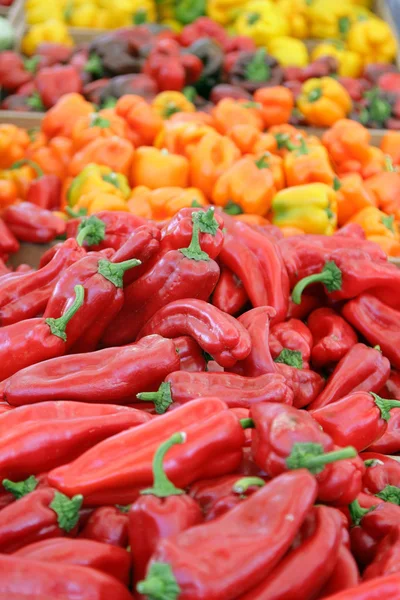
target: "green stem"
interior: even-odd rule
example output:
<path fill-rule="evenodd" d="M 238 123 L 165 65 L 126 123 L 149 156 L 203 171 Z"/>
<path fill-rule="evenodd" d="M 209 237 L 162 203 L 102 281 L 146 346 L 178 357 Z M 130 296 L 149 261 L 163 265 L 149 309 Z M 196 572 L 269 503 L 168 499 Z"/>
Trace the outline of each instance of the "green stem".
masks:
<path fill-rule="evenodd" d="M 324 284 L 328 292 L 340 290 L 342 286 L 342 272 L 332 260 L 325 263 L 325 264 L 321 272 L 303 278 L 296 284 L 292 292 L 292 299 L 295 304 L 301 304 L 301 297 L 304 290 L 307 286 L 316 283 L 320 283 Z"/>
<path fill-rule="evenodd" d="M 289 470 L 304 468 L 315 474 L 321 471 L 325 465 L 346 459 L 357 457 L 357 452 L 354 447 L 350 446 L 326 453 L 316 454 L 312 455 L 306 451 L 303 453 L 301 449 L 302 444 L 300 443 L 294 445 L 292 452 L 286 460 L 286 465 Z M 301 451 L 298 452 L 297 449 Z"/>
<path fill-rule="evenodd" d="M 233 216 L 243 214 L 243 210 L 239 204 L 235 203 L 231 200 L 229 200 L 223 209 L 225 213 Z"/>
<path fill-rule="evenodd" d="M 38 481 L 35 476 L 31 475 L 25 480 L 17 482 L 14 482 L 8 479 L 3 479 L 2 484 L 5 490 L 9 492 L 17 499 L 21 498 L 31 492 L 35 490 L 39 482 Z"/>
<path fill-rule="evenodd" d="M 93 216 L 83 219 L 78 228 L 78 234 L 76 238 L 78 245 L 82 246 L 85 240 L 88 246 L 89 246 L 98 244 L 105 239 L 106 226 L 104 222 L 96 216 L 92 215 Z"/>
<path fill-rule="evenodd" d="M 381 418 L 386 421 L 389 421 L 391 416 L 390 411 L 393 408 L 400 408 L 400 401 L 394 400 L 384 399 L 374 393 L 370 392 L 374 399 L 375 404 L 379 409 L 381 414 Z"/>
<path fill-rule="evenodd" d="M 65 342 L 67 341 L 66 328 L 69 322 L 83 304 L 84 300 L 84 287 L 81 285 L 76 285 L 74 288 L 75 295 L 75 299 L 73 303 L 70 307 L 61 317 L 57 318 L 47 318 L 45 321 L 50 328 L 52 334 L 60 338 Z"/>
<path fill-rule="evenodd" d="M 160 386 L 158 391 L 154 392 L 144 392 L 140 393 L 136 396 L 139 400 L 146 401 L 154 402 L 157 414 L 161 414 L 165 413 L 173 401 L 171 391 L 171 384 L 167 382 L 163 382 Z"/>
<path fill-rule="evenodd" d="M 369 508 L 362 508 L 357 500 L 354 500 L 348 507 L 351 519 L 353 526 L 359 525 L 363 517 L 370 512 L 376 508 L 376 505 Z"/>
<path fill-rule="evenodd" d="M 181 590 L 173 573 L 171 568 L 168 563 L 154 562 L 151 565 L 145 580 L 139 582 L 136 587 L 137 591 L 141 594 L 146 596 L 150 600 L 177 600 L 180 594 Z"/>
<path fill-rule="evenodd" d="M 123 288 L 123 279 L 124 273 L 132 268 L 140 265 L 141 261 L 137 259 L 132 259 L 119 263 L 113 263 L 106 259 L 100 259 L 98 265 L 98 273 L 102 275 L 106 279 L 112 283 L 119 288 Z"/>
<path fill-rule="evenodd" d="M 193 213 L 192 218 L 193 228 L 191 241 L 189 247 L 185 248 L 181 248 L 180 251 L 186 258 L 191 259 L 197 261 L 209 261 L 210 259 L 209 255 L 206 252 L 202 251 L 199 240 L 200 232 L 200 226 L 198 213 Z"/>
<path fill-rule="evenodd" d="M 23 159 L 16 161 L 10 168 L 10 170 L 15 170 L 20 168 L 23 166 L 30 166 L 35 172 L 38 178 L 43 177 L 44 173 L 41 167 L 35 162 L 31 160 L 27 159 Z"/>
<path fill-rule="evenodd" d="M 176 487 L 168 478 L 164 470 L 163 463 L 166 454 L 171 447 L 175 445 L 184 443 L 186 440 L 186 434 L 181 432 L 174 434 L 167 440 L 159 446 L 154 456 L 153 463 L 153 487 L 141 491 L 141 494 L 148 495 L 154 495 L 160 498 L 164 498 L 173 495 L 180 495 L 185 494 L 185 491 Z"/>
<path fill-rule="evenodd" d="M 375 494 L 378 498 L 385 500 L 384 501 L 392 503 L 398 506 L 400 505 L 400 487 L 387 484 L 380 492 Z"/>
<path fill-rule="evenodd" d="M 236 493 L 242 494 L 246 492 L 248 488 L 257 486 L 258 487 L 262 487 L 265 485 L 265 481 L 259 477 L 245 477 L 240 479 L 235 483 L 232 490 Z"/>
<path fill-rule="evenodd" d="M 77 211 L 75 211 L 71 208 L 69 206 L 65 206 L 65 211 L 70 218 L 78 218 L 83 217 L 87 215 L 87 209 L 85 208 L 81 208 Z"/>
<path fill-rule="evenodd" d="M 255 428 L 255 424 L 253 419 L 251 418 L 244 418 L 239 420 L 240 424 L 241 425 L 243 429 L 250 428 Z"/>

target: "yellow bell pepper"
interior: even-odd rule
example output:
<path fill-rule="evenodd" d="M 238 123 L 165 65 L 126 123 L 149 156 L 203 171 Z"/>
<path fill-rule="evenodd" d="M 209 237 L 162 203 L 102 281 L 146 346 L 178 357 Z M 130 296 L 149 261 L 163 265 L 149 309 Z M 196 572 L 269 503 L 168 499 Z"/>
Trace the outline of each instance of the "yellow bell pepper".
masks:
<path fill-rule="evenodd" d="M 89 164 L 83 169 L 79 175 L 72 180 L 67 193 L 67 198 L 69 206 L 75 206 L 81 197 L 93 192 L 115 196 L 124 199 L 128 198 L 131 192 L 127 179 L 124 175 L 113 172 L 110 167 L 94 164 Z"/>
<path fill-rule="evenodd" d="M 296 38 L 304 39 L 310 36 L 309 30 L 308 7 L 306 0 L 278 0 L 277 4 L 287 18 L 290 29 L 290 35 Z"/>
<path fill-rule="evenodd" d="M 286 36 L 275 37 L 270 40 L 267 46 L 269 54 L 278 60 L 281 66 L 292 66 L 305 67 L 309 62 L 308 51 L 306 45 L 300 40 Z"/>
<path fill-rule="evenodd" d="M 206 11 L 209 17 L 221 25 L 227 25 L 233 22 L 244 9 L 244 4 L 243 0 L 208 0 Z M 266 4 L 268 0 L 265 1 Z"/>
<path fill-rule="evenodd" d="M 286 16 L 280 8 L 276 5 L 271 5 L 270 0 L 253 0 L 247 4 L 238 17 L 235 22 L 235 27 L 238 35 L 249 37 L 254 41 L 257 46 L 265 46 L 270 41 L 272 37 L 280 37 L 289 35 L 289 24 Z"/>
<path fill-rule="evenodd" d="M 297 106 L 301 112 L 306 118 L 309 124 L 319 127 L 330 127 L 340 119 L 346 118 L 352 107 L 352 101 L 346 89 L 337 81 L 330 77 L 323 77 L 321 78 L 312 78 L 305 82 L 302 87 L 301 93 L 297 99 Z"/>
<path fill-rule="evenodd" d="M 33 26 L 32 26 L 24 36 L 21 43 L 21 49 L 23 53 L 29 56 L 33 55 L 39 45 L 46 42 L 57 43 L 72 47 L 74 44 L 73 40 L 70 36 L 67 28 L 65 24 L 56 20 L 50 20 Z"/>
<path fill-rule="evenodd" d="M 348 36 L 348 45 L 349 49 L 360 54 L 364 64 L 375 63 L 391 63 L 396 56 L 397 46 L 395 38 L 388 24 L 381 19 L 373 18 L 375 19 L 364 21 L 359 21 L 351 26 Z"/>
<path fill-rule="evenodd" d="M 339 76 L 356 78 L 360 77 L 363 69 L 363 61 L 360 54 L 347 49 L 344 43 L 339 40 L 333 40 L 330 42 L 323 42 L 317 45 L 311 52 L 311 57 L 313 61 L 323 56 L 333 56 L 338 62 L 338 72 Z"/>
<path fill-rule="evenodd" d="M 152 107 L 163 119 L 167 119 L 177 112 L 195 112 L 196 108 L 181 92 L 173 91 L 164 91 L 156 95 L 152 103 Z"/>
<path fill-rule="evenodd" d="M 58 21 L 64 22 L 64 10 L 62 5 L 57 3 L 52 3 L 42 2 L 39 4 L 33 5 L 25 8 L 26 21 L 29 25 L 33 25 L 46 22 L 50 19 Z"/>
<path fill-rule="evenodd" d="M 305 233 L 331 235 L 335 230 L 337 222 L 337 207 L 336 192 L 328 185 L 321 183 L 313 183 L 305 185 L 291 187 L 280 191 L 275 195 L 272 201 L 272 220 L 273 224 L 282 227 L 294 227 L 302 229 Z"/>
<path fill-rule="evenodd" d="M 327 39 L 346 38 L 352 23 L 359 19 L 360 11 L 365 10 L 352 4 L 350 0 L 313 0 L 308 13 L 310 21 L 310 33 L 312 37 L 323 39 Z"/>

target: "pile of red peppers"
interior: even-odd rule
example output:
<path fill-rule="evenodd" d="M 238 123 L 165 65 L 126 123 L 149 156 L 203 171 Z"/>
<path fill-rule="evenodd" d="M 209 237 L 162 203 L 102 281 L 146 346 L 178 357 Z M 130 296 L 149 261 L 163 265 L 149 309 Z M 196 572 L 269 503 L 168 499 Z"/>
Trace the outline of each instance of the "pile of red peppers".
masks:
<path fill-rule="evenodd" d="M 12 272 L 4 266 L 0 281 L 0 598 L 71 600 L 348 600 L 399 599 L 400 587 L 400 273 L 377 244 L 366 240 L 362 228 L 352 223 L 331 236 L 307 235 L 284 238 L 277 227 L 246 224 L 214 208 L 184 208 L 165 223 L 116 212 L 79 217 L 62 232 L 64 236 L 42 255 L 38 270 L 23 266 Z M 20 240 L 53 226 L 44 220 L 23 220 L 22 212 L 3 221 L 0 244 L 3 254 L 15 252 Z M 61 233 L 53 227 L 53 239 Z"/>

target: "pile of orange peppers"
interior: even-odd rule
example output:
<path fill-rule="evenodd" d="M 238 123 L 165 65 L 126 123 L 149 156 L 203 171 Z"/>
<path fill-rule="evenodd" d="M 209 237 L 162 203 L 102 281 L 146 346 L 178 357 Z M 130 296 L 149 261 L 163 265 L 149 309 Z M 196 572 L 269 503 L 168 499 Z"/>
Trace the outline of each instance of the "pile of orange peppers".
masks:
<path fill-rule="evenodd" d="M 8 205 L 25 199 L 27 183 L 37 175 L 31 165 L 38 165 L 45 174 L 53 174 L 61 178 L 63 191 L 58 210 L 66 219 L 77 214 L 91 214 L 103 210 L 127 211 L 154 220 L 168 219 L 183 207 L 216 205 L 240 219 L 256 224 L 271 222 L 281 227 L 286 236 L 311 233 L 332 234 L 337 228 L 349 223 L 358 223 L 364 230 L 367 238 L 377 242 L 389 256 L 400 256 L 400 132 L 386 132 L 378 149 L 370 144 L 370 132 L 359 123 L 344 118 L 337 121 L 320 139 L 287 123 L 293 107 L 292 95 L 285 87 L 258 89 L 253 102 L 223 98 L 209 113 L 198 111 L 180 92 L 162 92 L 150 103 L 138 96 L 123 96 L 114 107 L 95 112 L 93 105 L 77 94 L 65 95 L 44 117 L 40 130 L 27 132 L 12 125 L 0 125 L 0 212 Z M 15 162 L 28 161 L 22 168 L 15 168 Z"/>

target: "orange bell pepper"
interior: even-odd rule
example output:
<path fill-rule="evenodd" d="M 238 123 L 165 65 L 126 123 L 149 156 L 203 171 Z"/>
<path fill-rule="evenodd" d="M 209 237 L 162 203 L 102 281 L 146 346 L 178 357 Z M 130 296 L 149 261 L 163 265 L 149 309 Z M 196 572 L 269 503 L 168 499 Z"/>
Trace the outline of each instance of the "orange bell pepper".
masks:
<path fill-rule="evenodd" d="M 276 191 L 282 190 L 285 186 L 285 175 L 283 167 L 283 160 L 280 156 L 272 154 L 271 152 L 263 152 L 260 154 L 256 154 L 257 163 L 259 166 L 259 168 L 265 168 L 270 170 L 272 174 Z"/>
<path fill-rule="evenodd" d="M 0 179 L 0 211 L 4 209 L 8 206 L 16 202 L 18 198 L 18 192 L 16 184 L 11 180 L 4 179 Z"/>
<path fill-rule="evenodd" d="M 17 191 L 17 195 L 19 199 L 24 200 L 32 181 L 38 177 L 41 173 L 40 166 L 37 170 L 28 164 L 22 164 L 19 166 L 17 161 L 10 169 L 0 172 L 0 178 L 10 180 L 15 184 Z"/>
<path fill-rule="evenodd" d="M 378 207 L 384 212 L 390 215 L 394 215 L 396 220 L 400 220 L 400 174 L 394 171 L 389 171 L 376 174 L 365 181 L 365 185 L 376 197 Z"/>
<path fill-rule="evenodd" d="M 304 130 L 300 130 L 289 124 L 284 124 L 270 127 L 267 134 L 273 136 L 274 140 L 274 148 L 269 149 L 273 153 L 283 157 L 289 152 L 288 145 L 293 144 L 298 145 L 301 138 L 306 139 L 306 134 Z"/>
<path fill-rule="evenodd" d="M 216 205 L 224 207 L 226 211 L 232 214 L 237 214 L 241 212 L 263 216 L 267 213 L 270 207 L 274 196 L 276 192 L 273 176 L 271 170 L 265 167 L 263 159 L 255 160 L 254 157 L 247 156 L 242 158 L 232 165 L 220 176 L 215 185 L 212 194 L 212 200 Z"/>
<path fill-rule="evenodd" d="M 250 225 L 259 225 L 261 226 L 270 224 L 270 222 L 264 217 L 260 215 L 243 213 L 243 214 L 234 215 L 234 218 Z"/>
<path fill-rule="evenodd" d="M 73 93 L 64 95 L 50 110 L 46 112 L 43 118 L 41 127 L 43 132 L 50 138 L 57 136 L 63 136 L 70 137 L 77 119 L 82 116 L 88 116 L 95 111 L 92 104 L 88 102 L 79 94 Z"/>
<path fill-rule="evenodd" d="M 163 127 L 157 136 L 154 142 L 154 146 L 160 149 L 165 148 L 168 152 L 185 156 L 189 158 L 199 141 L 208 133 L 213 131 L 213 129 L 200 123 L 192 122 L 177 122 L 165 121 Z"/>
<path fill-rule="evenodd" d="M 124 119 L 115 114 L 114 109 L 105 109 L 97 113 L 93 113 L 78 118 L 72 130 L 71 137 L 75 151 L 79 150 L 95 139 L 100 138 L 109 138 L 113 136 L 117 136 L 121 138 L 129 138 L 127 124 Z"/>
<path fill-rule="evenodd" d="M 322 142 L 327 149 L 331 159 L 336 166 L 340 166 L 345 164 L 350 161 L 366 162 L 369 158 L 370 132 L 362 125 L 358 122 L 347 119 L 341 119 L 334 124 L 331 128 L 324 132 L 322 138 Z"/>
<path fill-rule="evenodd" d="M 124 95 L 117 102 L 115 109 L 116 114 L 125 120 L 130 130 L 130 136 L 136 147 L 140 145 L 152 145 L 157 135 L 160 131 L 163 125 L 163 120 L 142 97 L 135 95 Z"/>
<path fill-rule="evenodd" d="M 124 199 L 112 194 L 101 192 L 98 190 L 94 190 L 82 195 L 74 206 L 74 210 L 79 211 L 79 209 L 86 209 L 88 215 L 94 214 L 101 211 L 124 211 L 128 212 L 129 210 L 127 203 Z"/>
<path fill-rule="evenodd" d="M 273 87 L 267 87 L 258 89 L 254 94 L 254 101 L 260 105 L 260 111 L 265 127 L 269 127 L 288 123 L 294 106 L 294 99 L 293 94 L 289 89 L 282 86 L 275 86 Z"/>
<path fill-rule="evenodd" d="M 186 157 L 169 153 L 166 149 L 160 150 L 156 148 L 143 146 L 137 149 L 133 158 L 130 179 L 132 186 L 144 185 L 152 189 L 169 186 L 187 187 L 189 182 L 189 162 Z"/>
<path fill-rule="evenodd" d="M 308 124 L 320 127 L 329 127 L 339 120 L 345 118 L 352 108 L 352 101 L 346 89 L 337 81 L 330 77 L 323 77 L 321 78 L 312 78 L 308 80 L 303 84 L 301 92 L 297 99 L 297 106 L 301 112 L 306 117 Z"/>
<path fill-rule="evenodd" d="M 388 256 L 396 257 L 400 257 L 400 242 L 396 239 L 389 238 L 385 236 L 372 235 L 368 236 L 368 240 L 378 244 Z"/>
<path fill-rule="evenodd" d="M 286 180 L 288 187 L 318 182 L 331 185 L 334 181 L 335 175 L 331 165 L 327 151 L 323 146 L 308 146 L 304 138 L 301 138 L 297 149 L 287 153 L 283 160 L 283 165 Z"/>
<path fill-rule="evenodd" d="M 25 152 L 29 145 L 30 141 L 28 133 L 24 130 L 12 124 L 0 124 L 0 169 L 6 169 L 11 166 L 17 161 L 25 157 Z"/>
<path fill-rule="evenodd" d="M 352 217 L 349 222 L 359 224 L 363 229 L 368 239 L 371 236 L 383 236 L 392 239 L 399 240 L 399 231 L 397 223 L 395 222 L 394 215 L 389 215 L 381 211 L 377 207 L 371 206 L 363 209 Z"/>
<path fill-rule="evenodd" d="M 381 140 L 380 147 L 383 153 L 391 157 L 393 164 L 398 165 L 400 164 L 400 131 L 387 131 L 383 136 Z"/>
<path fill-rule="evenodd" d="M 128 197 L 127 206 L 130 212 L 138 216 L 148 219 L 153 219 L 152 208 L 148 199 L 150 194 L 151 190 L 145 186 L 138 186 L 132 190 L 132 194 L 129 199 Z"/>
<path fill-rule="evenodd" d="M 83 168 L 89 164 L 93 163 L 110 167 L 112 170 L 122 174 L 128 176 L 131 168 L 134 151 L 132 144 L 128 140 L 115 136 L 108 138 L 97 138 L 93 140 L 86 145 L 73 156 L 68 169 L 69 175 L 76 176 L 80 173 Z"/>
<path fill-rule="evenodd" d="M 224 98 L 211 110 L 211 114 L 214 120 L 215 127 L 218 132 L 222 134 L 227 134 L 232 127 L 232 126 L 240 124 L 245 125 L 252 125 L 258 129 L 261 132 L 264 128 L 263 120 L 261 116 L 257 103 L 228 98 Z"/>
<path fill-rule="evenodd" d="M 134 189 L 131 197 L 128 201 L 128 207 L 130 211 L 139 216 L 142 216 L 150 219 L 163 220 L 171 217 L 183 208 L 190 207 L 194 204 L 202 206 L 206 206 L 207 202 L 201 191 L 195 188 L 165 187 L 153 190 L 151 190 L 145 186 L 139 186 Z"/>
<path fill-rule="evenodd" d="M 196 108 L 181 92 L 175 91 L 163 91 L 156 95 L 151 106 L 156 113 L 164 119 L 168 119 L 177 112 L 184 112 L 188 113 L 195 112 Z"/>
<path fill-rule="evenodd" d="M 190 162 L 190 180 L 192 185 L 202 190 L 206 197 L 210 199 L 213 188 L 218 178 L 236 161 L 240 158 L 240 152 L 232 140 L 215 132 L 210 132 L 203 137 L 196 147 L 192 155 Z"/>
<path fill-rule="evenodd" d="M 360 173 L 363 179 L 367 179 L 372 176 L 387 170 L 387 157 L 378 147 L 371 146 L 369 149 L 369 157 L 365 162 L 361 164 L 361 168 Z"/>
<path fill-rule="evenodd" d="M 68 167 L 73 155 L 73 148 L 72 139 L 65 137 L 57 136 L 50 139 L 46 144 L 41 146 L 33 144 L 27 150 L 26 157 L 38 164 L 45 174 L 52 174 L 57 175 L 62 181 L 67 175 Z"/>
<path fill-rule="evenodd" d="M 202 111 L 197 111 L 195 112 L 178 112 L 172 115 L 169 120 L 171 122 L 186 122 L 184 123 L 193 122 L 200 123 L 213 127 L 215 126 L 213 118 L 210 114 Z"/>
<path fill-rule="evenodd" d="M 235 144 L 243 154 L 250 153 L 255 153 L 254 149 L 256 145 L 260 144 L 260 140 L 263 135 L 258 128 L 253 125 L 243 124 L 238 124 L 232 126 L 227 135 Z"/>
<path fill-rule="evenodd" d="M 366 186 L 361 176 L 357 173 L 351 173 L 343 176 L 341 179 L 335 178 L 334 184 L 334 188 L 337 192 L 338 214 L 338 225 L 342 226 L 347 223 L 350 219 L 360 211 L 369 207 L 377 207 L 377 200 L 374 194 Z"/>

